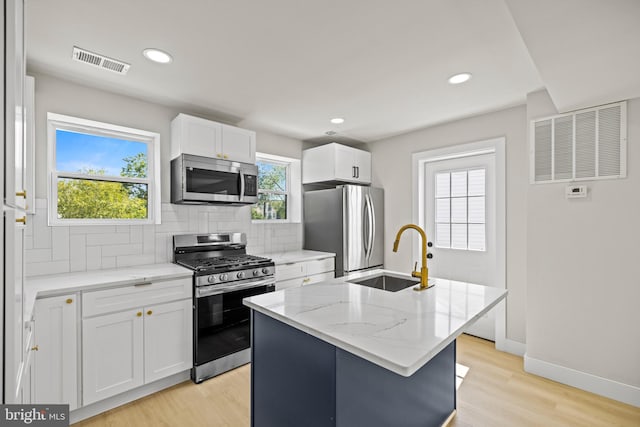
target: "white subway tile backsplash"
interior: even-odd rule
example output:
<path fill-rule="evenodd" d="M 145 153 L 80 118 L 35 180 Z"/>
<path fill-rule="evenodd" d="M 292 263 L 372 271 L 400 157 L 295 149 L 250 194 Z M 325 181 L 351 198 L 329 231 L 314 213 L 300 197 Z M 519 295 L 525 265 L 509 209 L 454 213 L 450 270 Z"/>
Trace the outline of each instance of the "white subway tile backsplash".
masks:
<path fill-rule="evenodd" d="M 103 256 L 102 259 L 102 269 L 116 268 L 117 266 L 116 260 L 116 256 Z"/>
<path fill-rule="evenodd" d="M 63 261 L 53 261 L 37 263 L 29 264 L 26 267 L 26 276 L 34 276 L 54 274 L 63 273 L 69 272 L 69 260 Z"/>
<path fill-rule="evenodd" d="M 25 253 L 25 263 L 28 264 L 39 263 L 44 262 L 48 262 L 52 260 L 52 253 L 51 249 L 33 249 Z"/>
<path fill-rule="evenodd" d="M 52 239 L 52 261 L 68 260 L 70 257 L 70 242 L 69 227 L 52 227 L 51 231 Z"/>
<path fill-rule="evenodd" d="M 101 233 L 99 234 L 87 234 L 86 237 L 87 238 L 86 242 L 87 246 L 101 246 L 105 245 L 128 244 L 130 241 L 130 233 Z"/>
<path fill-rule="evenodd" d="M 116 226 L 110 225 L 112 226 L 107 225 L 93 226 L 81 226 L 69 226 L 70 234 L 112 234 L 117 232 Z"/>
<path fill-rule="evenodd" d="M 130 229 L 130 243 L 143 243 L 143 234 L 144 226 L 131 226 Z"/>
<path fill-rule="evenodd" d="M 172 205 L 168 203 L 162 203 L 162 224 L 155 225 L 127 226 L 64 226 L 48 227 L 47 222 L 47 204 L 45 199 L 37 199 L 36 213 L 31 222 L 31 234 L 25 235 L 25 258 L 28 265 L 27 276 L 60 273 L 74 271 L 85 271 L 172 261 L 173 235 L 188 233 L 210 233 L 222 231 L 245 231 L 248 240 L 247 251 L 256 254 L 300 249 L 302 245 L 302 224 L 251 223 L 250 207 Z"/>
<path fill-rule="evenodd" d="M 86 250 L 86 268 L 89 272 L 89 270 L 98 270 L 102 268 L 102 247 L 98 246 L 91 247 L 87 245 Z"/>
<path fill-rule="evenodd" d="M 71 235 L 69 240 L 70 244 L 70 252 L 69 256 L 70 272 L 83 271 L 87 270 L 87 258 L 86 235 Z"/>

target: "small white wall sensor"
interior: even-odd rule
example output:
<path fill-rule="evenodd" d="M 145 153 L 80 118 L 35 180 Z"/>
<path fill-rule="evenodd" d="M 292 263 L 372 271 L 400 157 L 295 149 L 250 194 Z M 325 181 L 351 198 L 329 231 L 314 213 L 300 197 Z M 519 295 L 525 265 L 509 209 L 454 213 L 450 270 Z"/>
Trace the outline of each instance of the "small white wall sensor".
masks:
<path fill-rule="evenodd" d="M 584 185 L 570 185 L 566 187 L 566 198 L 570 199 L 571 198 L 583 198 L 587 197 L 587 187 Z"/>

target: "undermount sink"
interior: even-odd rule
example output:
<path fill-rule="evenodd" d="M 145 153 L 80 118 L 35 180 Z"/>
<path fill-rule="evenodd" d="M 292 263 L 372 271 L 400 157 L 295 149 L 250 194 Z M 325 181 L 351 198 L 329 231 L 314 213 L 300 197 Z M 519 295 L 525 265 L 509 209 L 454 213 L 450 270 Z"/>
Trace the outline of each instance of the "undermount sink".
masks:
<path fill-rule="evenodd" d="M 394 276 L 382 271 L 381 273 L 374 276 L 368 276 L 364 278 L 360 278 L 347 281 L 350 283 L 375 288 L 391 292 L 396 292 L 412 286 L 420 285 L 420 281 L 417 279 Z"/>

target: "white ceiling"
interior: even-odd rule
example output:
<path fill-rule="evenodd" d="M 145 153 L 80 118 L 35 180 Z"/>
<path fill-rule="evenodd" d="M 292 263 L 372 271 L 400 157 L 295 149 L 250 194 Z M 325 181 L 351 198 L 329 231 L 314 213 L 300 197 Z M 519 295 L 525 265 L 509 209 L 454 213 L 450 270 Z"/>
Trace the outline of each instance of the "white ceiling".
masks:
<path fill-rule="evenodd" d="M 321 0 L 180 0 L 145 1 L 29 0 L 27 4 L 27 56 L 29 69 L 48 73 L 84 84 L 180 108 L 186 112 L 197 113 L 305 140 L 323 140 L 328 129 L 339 132 L 337 140 L 369 142 L 435 124 L 523 103 L 527 93 L 547 86 L 553 99 L 563 108 L 588 102 L 597 103 L 601 92 L 612 94 L 605 86 L 595 90 L 585 79 L 575 79 L 570 70 L 593 64 L 597 55 L 632 56 L 637 63 L 638 27 L 638 0 L 541 0 L 506 0 L 516 19 L 515 23 L 504 0 Z M 599 3 L 614 4 L 624 4 L 625 31 L 632 31 L 625 44 L 614 49 L 608 44 L 618 33 L 608 33 L 606 28 L 616 28 L 615 21 L 597 29 L 607 44 L 600 45 L 590 22 L 603 15 Z M 130 63 L 129 73 L 124 77 L 70 60 L 73 45 Z M 535 6 L 543 2 L 553 5 L 580 3 L 595 7 L 581 12 L 580 21 L 569 26 L 579 33 L 564 38 L 568 19 L 548 19 L 550 11 L 542 12 Z M 175 60 L 167 66 L 148 62 L 141 53 L 147 47 L 158 47 L 171 53 Z M 465 70 L 474 74 L 470 82 L 453 87 L 447 83 L 447 77 Z M 586 32 L 596 49 L 582 47 L 580 34 Z M 336 126 L 328 122 L 331 117 L 345 117 L 345 123 Z M 625 99 L 625 87 L 614 90 L 613 94 Z M 607 66 L 600 66 L 596 77 L 607 73 Z M 575 49 L 575 55 L 564 55 L 565 51 Z M 636 67 L 634 83 L 640 74 Z M 616 19 L 611 12 L 605 18 Z"/>

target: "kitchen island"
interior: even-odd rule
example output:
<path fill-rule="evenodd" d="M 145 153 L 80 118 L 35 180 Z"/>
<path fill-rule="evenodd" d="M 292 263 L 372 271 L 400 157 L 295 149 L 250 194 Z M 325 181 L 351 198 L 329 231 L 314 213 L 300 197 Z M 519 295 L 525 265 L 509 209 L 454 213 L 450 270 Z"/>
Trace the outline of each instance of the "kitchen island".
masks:
<path fill-rule="evenodd" d="M 455 366 L 455 338 L 506 296 L 506 290 L 435 278 L 436 285 L 426 291 L 416 292 L 410 287 L 395 293 L 346 282 L 344 277 L 326 282 L 248 298 L 243 302 L 253 310 L 251 405 L 252 426 L 390 426 L 441 426 L 456 409 Z"/>

